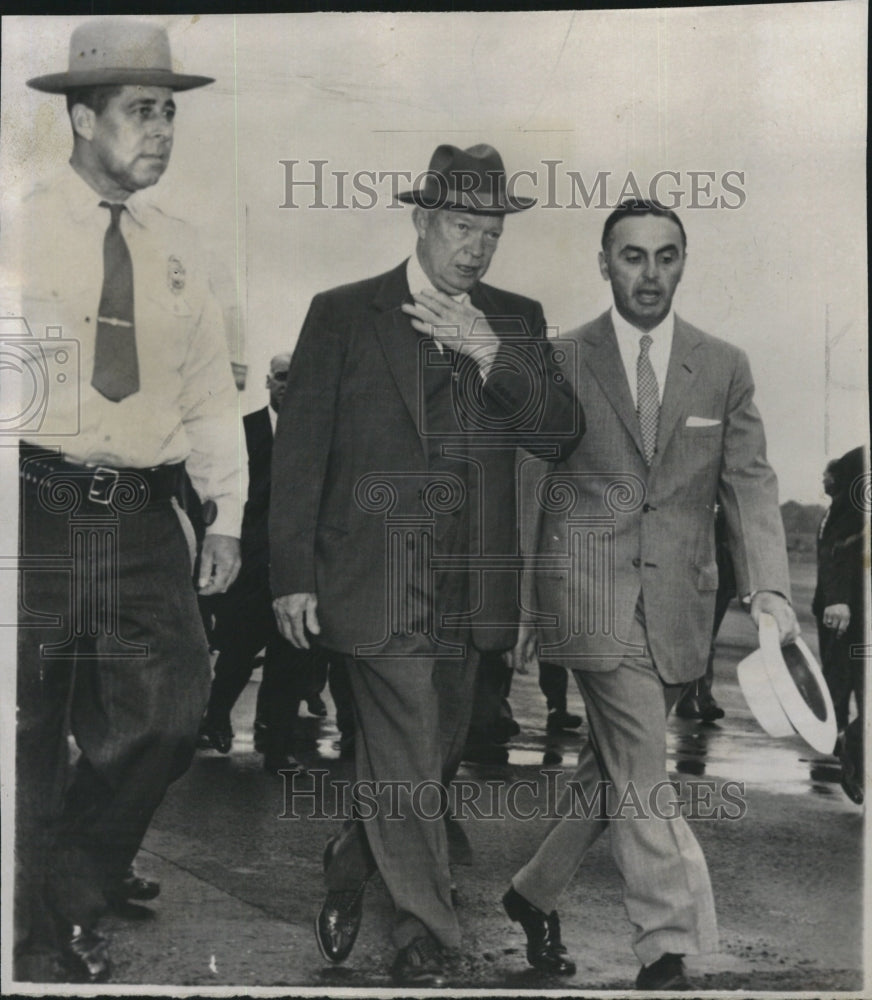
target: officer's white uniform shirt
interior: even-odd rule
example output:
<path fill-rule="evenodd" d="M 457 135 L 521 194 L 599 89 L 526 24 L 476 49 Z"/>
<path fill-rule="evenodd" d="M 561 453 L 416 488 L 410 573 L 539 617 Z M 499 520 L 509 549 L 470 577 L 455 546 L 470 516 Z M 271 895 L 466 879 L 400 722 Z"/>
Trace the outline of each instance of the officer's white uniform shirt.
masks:
<path fill-rule="evenodd" d="M 209 531 L 238 537 L 241 522 L 240 435 L 239 395 L 233 379 L 220 306 L 212 294 L 203 267 L 203 256 L 191 227 L 152 206 L 144 190 L 128 197 L 119 223 L 133 260 L 134 308 L 140 390 L 117 403 L 106 399 L 91 386 L 98 310 L 103 280 L 103 242 L 111 216 L 98 195 L 70 166 L 23 199 L 15 220 L 15 245 L 4 247 L 5 266 L 17 266 L 21 307 L 45 363 L 49 396 L 42 425 L 34 430 L 34 421 L 22 428 L 21 438 L 32 443 L 57 447 L 72 461 L 87 464 L 143 468 L 184 461 L 200 497 L 216 501 L 219 515 Z"/>

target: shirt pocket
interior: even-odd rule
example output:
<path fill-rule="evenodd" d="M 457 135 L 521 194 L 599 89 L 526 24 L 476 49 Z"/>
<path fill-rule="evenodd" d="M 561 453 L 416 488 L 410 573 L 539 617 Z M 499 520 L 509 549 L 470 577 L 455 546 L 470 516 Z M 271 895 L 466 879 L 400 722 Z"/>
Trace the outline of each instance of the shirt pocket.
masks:
<path fill-rule="evenodd" d="M 194 307 L 189 298 L 183 295 L 174 295 L 167 291 L 146 294 L 142 298 L 142 305 L 136 308 L 137 345 L 141 364 L 154 370 L 157 375 L 163 370 L 180 370 L 187 356 L 196 319 Z"/>

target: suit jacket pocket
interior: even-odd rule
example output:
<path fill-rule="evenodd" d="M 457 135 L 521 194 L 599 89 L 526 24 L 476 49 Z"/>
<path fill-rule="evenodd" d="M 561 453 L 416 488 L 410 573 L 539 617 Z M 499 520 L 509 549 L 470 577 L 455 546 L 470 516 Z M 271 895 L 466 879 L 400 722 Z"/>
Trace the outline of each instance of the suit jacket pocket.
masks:
<path fill-rule="evenodd" d="M 695 567 L 697 573 L 696 586 L 698 591 L 708 591 L 717 590 L 719 581 L 719 574 L 717 562 L 713 560 L 712 561 Z"/>

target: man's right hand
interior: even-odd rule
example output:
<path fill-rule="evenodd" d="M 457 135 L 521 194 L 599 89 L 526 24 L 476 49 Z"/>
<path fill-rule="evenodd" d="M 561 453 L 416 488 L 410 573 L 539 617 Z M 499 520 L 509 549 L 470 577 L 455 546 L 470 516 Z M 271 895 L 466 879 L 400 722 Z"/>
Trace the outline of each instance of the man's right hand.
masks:
<path fill-rule="evenodd" d="M 320 634 L 320 626 L 317 616 L 317 596 L 313 593 L 298 593 L 278 597 L 272 603 L 278 627 L 282 635 L 296 647 L 304 649 L 311 648 L 305 633 L 307 628 L 312 635 Z"/>
<path fill-rule="evenodd" d="M 507 665 L 519 674 L 528 674 L 533 667 L 538 668 L 538 634 L 535 628 L 527 624 L 523 624 L 519 626 L 518 638 L 514 648 L 506 654 Z"/>

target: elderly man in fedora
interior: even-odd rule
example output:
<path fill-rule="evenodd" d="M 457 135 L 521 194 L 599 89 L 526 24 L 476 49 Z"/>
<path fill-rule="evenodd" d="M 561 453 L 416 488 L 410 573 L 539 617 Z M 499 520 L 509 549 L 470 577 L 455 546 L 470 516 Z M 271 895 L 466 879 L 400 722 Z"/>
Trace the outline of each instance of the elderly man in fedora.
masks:
<path fill-rule="evenodd" d="M 583 430 L 583 413 L 556 367 L 540 303 L 482 283 L 509 215 L 532 207 L 532 200 L 512 196 L 498 152 L 485 144 L 463 150 L 446 144 L 436 148 L 424 186 L 399 196 L 412 210 L 417 243 L 410 257 L 388 273 L 315 296 L 294 352 L 274 447 L 270 526 L 271 576 L 277 617 L 284 634 L 301 648 L 316 640 L 347 665 L 357 716 L 356 777 L 375 791 L 375 808 L 362 807 L 324 851 L 327 896 L 316 921 L 316 939 L 325 958 L 336 963 L 348 957 L 359 930 L 366 879 L 378 869 L 396 907 L 394 981 L 401 986 L 435 986 L 444 980 L 446 950 L 460 946 L 460 931 L 452 904 L 446 831 L 440 804 L 464 746 L 480 652 L 512 648 L 518 620 L 514 464 L 518 444 L 554 460 L 572 450 Z"/>
<path fill-rule="evenodd" d="M 20 235 L 3 247 L 20 277 L 21 313 L 36 333 L 53 328 L 63 334 L 52 359 L 58 371 L 73 372 L 69 356 L 77 350 L 78 376 L 51 386 L 46 421 L 21 431 L 21 569 L 18 676 L 17 781 L 16 977 L 20 979 L 103 981 L 110 975 L 107 941 L 94 928 L 105 907 L 157 897 L 160 885 L 137 875 L 131 865 L 166 789 L 189 766 L 209 689 L 210 663 L 191 574 L 193 532 L 178 503 L 185 469 L 199 494 L 208 526 L 200 557 L 199 593 L 220 593 L 234 580 L 239 564 L 240 493 L 238 400 L 225 340 L 222 313 L 209 288 L 196 240 L 188 226 L 141 199 L 140 192 L 159 181 L 169 163 L 174 127 L 174 92 L 209 84 L 212 78 L 174 73 L 167 33 L 149 23 L 89 20 L 72 33 L 68 71 L 31 79 L 31 88 L 65 96 L 74 138 L 69 164 L 26 196 L 13 222 Z M 80 751 L 69 775 L 67 733 L 71 732 Z"/>

